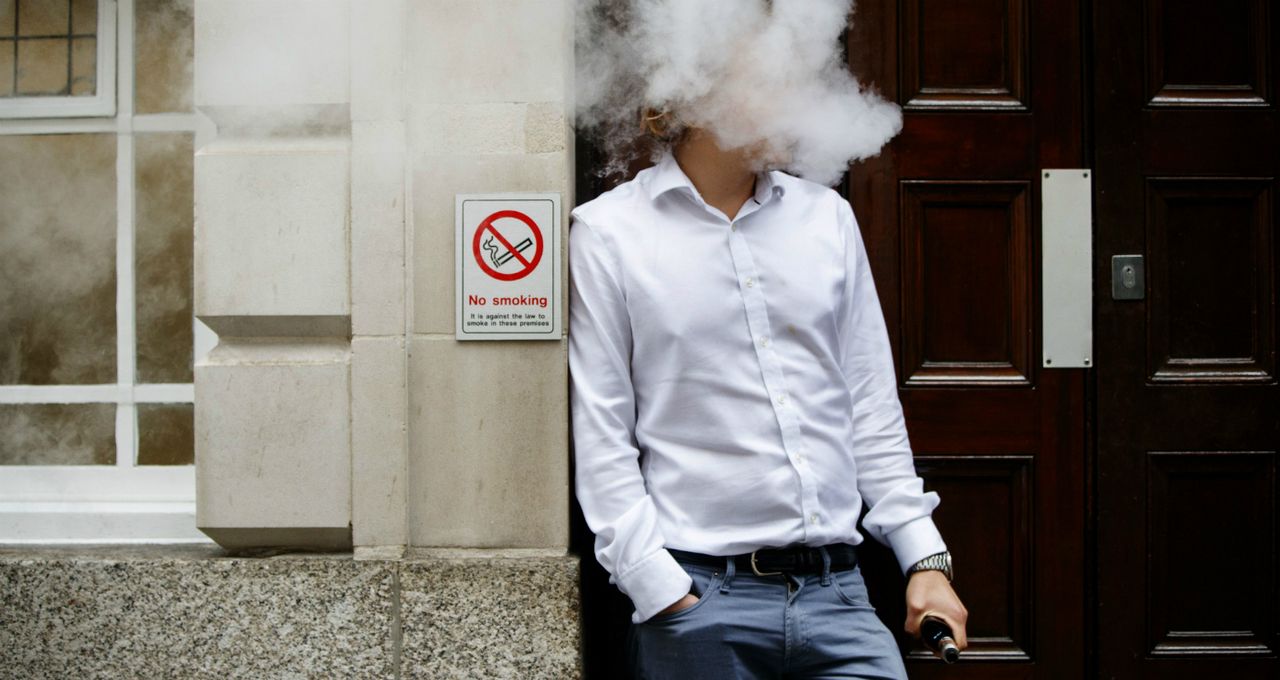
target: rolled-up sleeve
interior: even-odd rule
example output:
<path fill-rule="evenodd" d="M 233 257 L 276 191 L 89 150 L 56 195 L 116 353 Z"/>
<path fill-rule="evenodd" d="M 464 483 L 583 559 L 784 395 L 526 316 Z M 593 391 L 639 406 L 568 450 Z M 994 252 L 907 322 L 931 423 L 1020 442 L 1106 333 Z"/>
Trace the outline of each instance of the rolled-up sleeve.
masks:
<path fill-rule="evenodd" d="M 690 592 L 692 580 L 666 549 L 653 501 L 647 492 L 639 464 L 639 450 L 635 443 L 636 406 L 630 371 L 632 335 L 620 270 L 597 229 L 576 215 L 569 233 L 570 304 L 569 336 L 570 398 L 574 443 L 575 489 L 587 523 L 595 535 L 594 555 L 610 575 L 610 579 L 634 604 L 633 622 L 642 622 Z"/>
<path fill-rule="evenodd" d="M 900 400 L 890 341 L 861 232 L 849 203 L 839 201 L 839 224 L 844 236 L 846 280 L 840 312 L 840 345 L 842 368 L 851 393 L 854 430 L 853 450 L 856 463 L 857 488 L 869 508 L 862 525 L 876 540 L 891 547 L 903 573 L 921 558 L 948 549 L 932 519 L 932 511 L 941 503 L 936 491 L 923 492 L 923 480 L 917 475 Z"/>

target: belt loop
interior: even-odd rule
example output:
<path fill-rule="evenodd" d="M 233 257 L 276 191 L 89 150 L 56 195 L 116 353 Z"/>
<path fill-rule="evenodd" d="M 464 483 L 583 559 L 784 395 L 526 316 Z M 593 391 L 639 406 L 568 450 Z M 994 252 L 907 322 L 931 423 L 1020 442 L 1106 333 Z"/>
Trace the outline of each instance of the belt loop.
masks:
<path fill-rule="evenodd" d="M 725 571 L 725 576 L 720 585 L 719 590 L 720 593 L 728 593 L 730 590 L 730 584 L 736 573 L 736 561 L 733 555 L 726 556 L 726 562 L 724 567 Z"/>
<path fill-rule="evenodd" d="M 830 585 L 831 573 L 831 558 L 826 546 L 819 546 L 819 551 L 821 555 L 823 563 L 821 578 L 820 582 L 823 587 Z"/>

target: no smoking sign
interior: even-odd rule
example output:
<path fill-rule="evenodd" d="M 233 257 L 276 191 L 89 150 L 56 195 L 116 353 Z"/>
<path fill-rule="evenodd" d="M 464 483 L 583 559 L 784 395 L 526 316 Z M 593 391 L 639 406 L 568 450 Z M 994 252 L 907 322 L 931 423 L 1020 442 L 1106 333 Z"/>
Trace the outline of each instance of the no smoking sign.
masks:
<path fill-rule="evenodd" d="M 471 194 L 456 196 L 457 263 L 456 339 L 560 339 L 562 335 L 560 295 L 560 194 Z"/>

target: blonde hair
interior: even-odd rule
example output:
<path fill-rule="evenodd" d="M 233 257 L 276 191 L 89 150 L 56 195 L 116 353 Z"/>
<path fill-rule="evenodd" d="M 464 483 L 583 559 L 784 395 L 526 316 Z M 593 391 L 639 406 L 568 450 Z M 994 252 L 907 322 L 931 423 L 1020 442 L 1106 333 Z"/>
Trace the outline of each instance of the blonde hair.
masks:
<path fill-rule="evenodd" d="M 686 130 L 686 126 L 667 108 L 659 109 L 655 107 L 645 106 L 640 109 L 640 128 L 643 133 L 660 142 L 669 143 L 677 141 Z"/>

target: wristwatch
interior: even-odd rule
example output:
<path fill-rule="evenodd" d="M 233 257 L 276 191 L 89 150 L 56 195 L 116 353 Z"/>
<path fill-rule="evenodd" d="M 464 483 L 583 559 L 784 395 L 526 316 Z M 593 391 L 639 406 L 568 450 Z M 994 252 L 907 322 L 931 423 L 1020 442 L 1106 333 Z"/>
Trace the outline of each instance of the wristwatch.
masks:
<path fill-rule="evenodd" d="M 943 551 L 923 558 L 910 567 L 907 572 L 907 577 L 918 571 L 929 570 L 938 570 L 943 572 L 950 583 L 953 579 L 953 572 L 952 559 L 949 551 Z"/>

